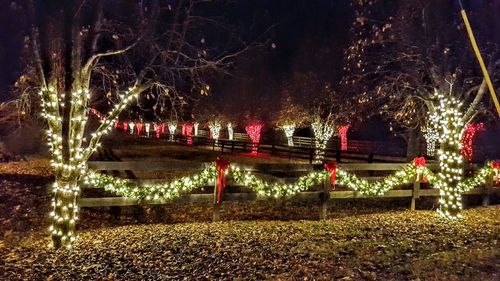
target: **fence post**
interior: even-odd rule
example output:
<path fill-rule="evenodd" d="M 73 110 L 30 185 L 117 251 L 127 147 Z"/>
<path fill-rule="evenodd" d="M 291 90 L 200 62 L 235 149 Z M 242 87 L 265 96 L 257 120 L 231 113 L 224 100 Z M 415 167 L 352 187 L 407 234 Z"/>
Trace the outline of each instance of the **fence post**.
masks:
<path fill-rule="evenodd" d="M 336 153 L 336 160 L 339 164 L 341 161 L 341 150 L 337 150 Z"/>
<path fill-rule="evenodd" d="M 419 198 L 420 184 L 420 180 L 418 180 L 416 179 L 413 184 L 412 194 L 410 210 L 414 211 L 415 210 L 416 200 L 417 199 Z"/>
<path fill-rule="evenodd" d="M 220 206 L 222 202 L 222 194 L 221 196 L 221 200 L 218 204 L 217 202 L 218 194 L 218 187 L 217 178 L 215 179 L 214 190 L 214 199 L 213 206 L 212 221 L 215 222 L 220 221 Z"/>
<path fill-rule="evenodd" d="M 322 193 L 321 191 L 320 196 L 320 200 L 321 204 L 319 218 L 321 220 L 326 220 L 327 216 L 328 202 L 330 198 L 330 186 L 331 184 L 329 178 L 328 178 L 323 181 Z"/>
<path fill-rule="evenodd" d="M 316 150 L 312 147 L 310 148 L 309 159 L 309 164 L 312 164 L 314 156 L 314 150 Z"/>
<path fill-rule="evenodd" d="M 235 152 L 234 151 L 235 144 L 234 140 L 232 141 L 231 142 L 231 153 Z"/>
<path fill-rule="evenodd" d="M 482 189 L 482 206 L 488 206 L 490 202 L 490 192 L 492 188 L 494 185 L 493 179 L 491 178 L 489 179 L 488 179 Z"/>
<path fill-rule="evenodd" d="M 223 154 L 224 150 L 224 141 L 221 141 L 221 151 Z"/>

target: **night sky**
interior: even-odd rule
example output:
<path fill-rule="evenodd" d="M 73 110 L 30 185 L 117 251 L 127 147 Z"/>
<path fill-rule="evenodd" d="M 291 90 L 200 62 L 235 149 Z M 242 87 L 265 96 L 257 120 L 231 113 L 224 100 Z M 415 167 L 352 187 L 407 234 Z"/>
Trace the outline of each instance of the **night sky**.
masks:
<path fill-rule="evenodd" d="M 274 26 L 265 36 L 266 44 L 241 58 L 233 70 L 234 76 L 213 80 L 212 99 L 219 104 L 224 104 L 229 108 L 238 108 L 241 104 L 248 109 L 259 107 L 263 104 L 273 107 L 279 100 L 280 85 L 288 80 L 294 72 L 306 73 L 313 72 L 321 80 L 336 86 L 342 74 L 344 48 L 350 43 L 349 30 L 354 19 L 353 9 L 350 5 L 351 0 L 236 0 L 231 11 L 236 11 L 223 15 L 228 22 L 240 28 L 241 35 L 246 36 L 250 33 L 254 36 L 265 31 L 271 26 Z M 20 76 L 22 63 L 20 60 L 25 32 L 24 24 L 26 13 L 20 12 L 16 1 L 0 0 L 0 102 L 13 97 L 10 91 L 15 81 Z M 363 139 L 378 133 L 380 138 L 388 134 L 368 129 L 367 134 L 358 136 Z M 372 123 L 366 123 L 370 125 L 357 124 L 358 132 L 364 131 L 367 126 L 372 128 Z M 474 1 L 465 1 L 467 5 L 474 5 Z M 231 102 L 239 105 L 232 107 Z"/>
<path fill-rule="evenodd" d="M 213 93 L 223 98 L 231 93 L 243 91 L 242 87 L 265 96 L 270 95 L 275 91 L 275 87 L 293 71 L 315 71 L 321 75 L 321 79 L 334 82 L 340 78 L 343 48 L 348 44 L 349 28 L 352 22 L 352 11 L 349 0 L 340 0 L 336 1 L 324 0 L 313 1 L 307 0 L 246 0 L 235 2 L 237 14 L 228 15 L 228 21 L 235 22 L 240 27 L 242 32 L 262 33 L 271 26 L 274 26 L 266 35 L 269 44 L 253 52 L 249 58 L 243 58 L 236 68 L 234 79 L 226 79 L 218 83 L 218 90 Z M 1 0 L 0 19 L 0 83 L 1 100 L 9 99 L 9 91 L 15 81 L 20 74 L 21 68 L 20 58 L 24 32 L 22 28 L 25 14 L 19 11 L 14 1 Z M 331 54 L 328 60 L 319 57 L 319 52 L 327 52 Z M 271 43 L 275 44 L 273 49 Z"/>

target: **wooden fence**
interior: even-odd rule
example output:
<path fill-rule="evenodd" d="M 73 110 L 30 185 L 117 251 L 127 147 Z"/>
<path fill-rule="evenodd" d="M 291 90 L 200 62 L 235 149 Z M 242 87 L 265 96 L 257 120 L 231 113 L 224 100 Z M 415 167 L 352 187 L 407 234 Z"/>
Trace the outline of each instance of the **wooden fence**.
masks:
<path fill-rule="evenodd" d="M 128 176 L 134 178 L 134 172 L 183 172 L 193 173 L 200 172 L 207 163 L 201 164 L 197 163 L 177 164 L 173 165 L 169 162 L 141 162 L 135 161 L 129 162 L 95 161 L 89 163 L 89 168 L 106 173 L 122 173 L 126 171 Z M 323 169 L 322 165 L 292 164 L 255 164 L 251 165 L 239 165 L 242 169 L 254 172 L 265 179 L 281 182 L 293 182 L 302 174 L 315 170 Z M 369 198 L 355 191 L 342 189 L 342 186 L 337 186 L 337 190 L 331 190 L 330 183 L 327 179 L 321 186 L 316 186 L 305 192 L 301 192 L 294 196 L 294 200 L 319 200 L 321 206 L 319 216 L 320 220 L 326 218 L 328 201 L 350 198 Z M 401 169 L 408 164 L 404 163 L 347 163 L 341 165 L 342 169 L 362 175 L 368 180 L 376 180 L 388 174 Z M 81 207 L 102 207 L 167 204 L 169 201 L 156 200 L 152 201 L 120 197 L 83 197 L 78 200 Z M 380 198 L 411 198 L 409 208 L 414 211 L 417 198 L 424 197 L 439 197 L 439 190 L 431 188 L 424 184 L 425 188 L 421 188 L 422 182 L 416 181 L 410 186 L 402 186 L 398 189 L 390 190 Z M 237 193 L 225 192 L 222 196 L 222 201 L 243 201 L 266 200 L 267 198 L 250 191 Z M 216 181 L 210 184 L 214 189 L 214 193 L 186 194 L 175 200 L 181 202 L 213 202 L 217 191 Z M 500 190 L 493 186 L 493 182 L 489 182 L 487 185 L 470 190 L 466 195 L 482 195 L 483 205 L 487 205 L 491 194 Z M 221 204 L 213 204 L 213 221 L 219 221 Z M 235 185 L 229 177 L 227 191 L 231 191 L 233 186 L 245 191 L 245 187 Z M 139 184 L 159 180 L 141 180 L 135 179 Z M 427 165 L 432 170 L 436 170 L 436 164 Z M 470 167 L 474 169 L 478 167 Z"/>
<path fill-rule="evenodd" d="M 292 146 L 277 144 L 268 144 L 252 143 L 251 141 L 219 139 L 218 141 L 204 137 L 189 137 L 191 141 L 189 143 L 194 146 L 199 146 L 223 152 L 240 153 L 251 153 L 254 146 L 258 148 L 259 153 L 274 156 L 291 159 L 305 160 L 312 164 L 314 160 L 315 153 L 322 151 L 325 160 L 335 160 L 338 162 L 366 162 L 370 163 L 375 162 L 400 162 L 406 159 L 403 157 L 391 156 L 379 154 L 344 150 L 328 148 L 324 149 L 317 149 L 312 146 Z M 184 144 L 188 143 L 188 137 L 177 135 L 173 141 Z"/>

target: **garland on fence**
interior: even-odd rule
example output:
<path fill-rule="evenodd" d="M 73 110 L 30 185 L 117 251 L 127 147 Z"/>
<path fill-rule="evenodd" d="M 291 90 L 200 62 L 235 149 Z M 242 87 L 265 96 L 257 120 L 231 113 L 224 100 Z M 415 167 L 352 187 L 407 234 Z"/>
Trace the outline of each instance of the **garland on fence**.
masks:
<path fill-rule="evenodd" d="M 478 186 L 483 185 L 487 182 L 489 178 L 493 177 L 497 185 L 499 183 L 499 179 L 500 161 L 493 161 L 479 170 L 474 177 L 468 178 L 460 183 L 458 186 L 458 189 L 460 193 L 466 192 Z"/>
<path fill-rule="evenodd" d="M 122 179 L 107 175 L 102 174 L 92 171 L 88 172 L 84 180 L 85 184 L 94 186 L 124 197 L 134 198 L 136 199 L 157 200 L 162 199 L 171 200 L 181 196 L 183 194 L 207 185 L 210 180 L 214 179 L 217 175 L 215 165 L 207 165 L 204 170 L 194 175 L 187 176 L 176 179 L 170 182 L 150 184 L 139 186 L 133 181 L 126 179 Z"/>
<path fill-rule="evenodd" d="M 385 178 L 381 181 L 370 182 L 340 168 L 336 162 L 330 162 L 325 165 L 326 170 L 318 171 L 312 171 L 301 177 L 294 183 L 269 183 L 259 178 L 250 171 L 242 171 L 239 167 L 232 165 L 227 161 L 219 158 L 214 164 L 206 166 L 204 170 L 197 174 L 176 179 L 170 182 L 139 186 L 131 180 L 121 179 L 91 171 L 86 176 L 84 183 L 90 185 L 101 188 L 121 196 L 138 199 L 155 200 L 163 199 L 171 200 L 195 189 L 205 186 L 213 179 L 218 179 L 218 194 L 220 195 L 225 187 L 226 175 L 230 175 L 236 183 L 246 186 L 258 194 L 271 197 L 288 197 L 307 190 L 313 186 L 320 184 L 329 177 L 333 187 L 336 182 L 367 196 L 381 196 L 391 189 L 401 185 L 408 184 L 421 177 L 425 181 L 434 182 L 436 177 L 425 165 L 425 159 L 417 158 L 401 170 Z M 493 166 L 483 169 L 478 173 L 477 180 L 471 182 L 466 186 L 479 184 L 484 179 L 493 172 Z M 214 200 L 216 204 L 220 203 L 220 196 Z"/>

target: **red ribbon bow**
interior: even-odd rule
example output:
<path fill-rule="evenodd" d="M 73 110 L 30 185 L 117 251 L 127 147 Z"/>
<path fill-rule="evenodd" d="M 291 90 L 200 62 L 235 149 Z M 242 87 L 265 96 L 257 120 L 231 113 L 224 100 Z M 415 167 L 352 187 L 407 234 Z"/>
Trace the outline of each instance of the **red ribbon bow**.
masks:
<path fill-rule="evenodd" d="M 223 158 L 219 157 L 216 159 L 216 163 L 217 175 L 218 175 L 217 180 L 217 189 L 218 187 L 217 197 L 214 203 L 216 204 L 220 204 L 221 199 L 221 195 L 226 186 L 226 172 L 230 166 L 230 162 Z"/>
<path fill-rule="evenodd" d="M 325 163 L 324 166 L 327 170 L 330 176 L 332 189 L 335 189 L 335 185 L 336 175 L 337 169 L 339 165 L 338 164 L 336 161 L 330 161 L 332 162 Z"/>
<path fill-rule="evenodd" d="M 124 132 L 125 131 L 129 130 L 128 129 L 128 123 L 124 122 L 123 125 Z"/>
<path fill-rule="evenodd" d="M 413 159 L 413 164 L 417 167 L 425 167 L 426 165 L 426 161 L 424 157 L 417 157 Z"/>
<path fill-rule="evenodd" d="M 494 170 L 495 174 L 495 178 L 496 184 L 499 184 L 499 173 L 500 165 L 500 161 L 492 161 L 490 164 L 491 166 Z"/>
<path fill-rule="evenodd" d="M 424 168 L 426 165 L 426 161 L 424 157 L 417 157 L 413 159 L 413 164 L 418 168 Z M 424 170 L 423 182 L 428 182 L 428 180 L 426 176 L 425 177 L 425 172 Z M 420 178 L 420 174 L 417 168 L 417 182 Z"/>
<path fill-rule="evenodd" d="M 119 120 L 115 120 L 114 125 L 114 127 L 115 129 L 119 127 Z"/>

